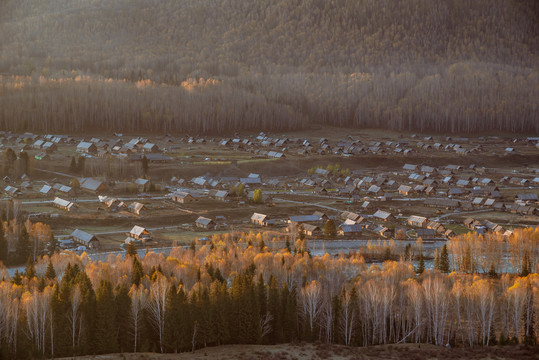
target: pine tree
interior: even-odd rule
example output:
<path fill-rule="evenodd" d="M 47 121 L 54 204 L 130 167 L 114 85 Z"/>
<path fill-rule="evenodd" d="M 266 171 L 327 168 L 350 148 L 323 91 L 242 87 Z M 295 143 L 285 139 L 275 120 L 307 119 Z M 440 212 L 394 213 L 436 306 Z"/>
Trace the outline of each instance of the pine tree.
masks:
<path fill-rule="evenodd" d="M 133 259 L 132 281 L 132 284 L 139 285 L 141 281 L 145 274 L 141 264 L 140 263 L 137 256 L 134 256 Z"/>
<path fill-rule="evenodd" d="M 57 241 L 53 234 L 51 232 L 48 245 L 49 247 L 48 251 L 49 255 L 51 255 L 55 253 L 57 248 Z"/>
<path fill-rule="evenodd" d="M 135 246 L 131 241 L 128 245 L 126 255 L 129 256 L 133 256 L 133 257 L 137 255 L 138 254 Z"/>
<path fill-rule="evenodd" d="M 8 255 L 8 243 L 6 239 L 5 238 L 3 222 L 4 221 L 0 220 L 0 262 L 1 262 L 5 265 L 7 265 Z"/>
<path fill-rule="evenodd" d="M 98 335 L 95 331 L 96 297 L 91 281 L 86 272 L 80 272 L 76 278 L 76 282 L 79 286 L 82 298 L 81 309 L 81 317 L 83 320 L 81 327 L 81 335 L 79 339 L 79 347 L 81 353 L 89 353 L 93 349 L 93 345 L 95 341 L 95 337 Z"/>
<path fill-rule="evenodd" d="M 444 244 L 439 258 L 439 270 L 444 273 L 449 273 L 450 271 L 450 266 L 447 245 Z"/>
<path fill-rule="evenodd" d="M 27 263 L 25 271 L 25 275 L 27 279 L 31 279 L 35 277 L 36 275 L 35 267 L 34 266 L 34 262 L 33 262 L 31 257 L 29 257 Z"/>
<path fill-rule="evenodd" d="M 523 260 L 522 265 L 520 276 L 521 277 L 525 277 L 529 275 L 531 271 L 530 272 L 531 268 L 528 253 L 526 253 Z"/>
<path fill-rule="evenodd" d="M 280 295 L 279 291 L 275 277 L 271 275 L 269 280 L 268 299 L 268 313 L 272 316 L 271 325 L 271 331 L 268 336 L 269 343 L 274 344 L 279 343 L 283 341 L 282 324 L 282 313 L 280 309 Z"/>
<path fill-rule="evenodd" d="M 99 354 L 110 353 L 115 352 L 118 346 L 116 339 L 117 339 L 116 329 L 117 329 L 115 313 L 116 313 L 114 297 L 111 282 L 102 279 L 96 293 L 95 335 L 96 333 L 95 344 L 95 352 Z"/>
<path fill-rule="evenodd" d="M 148 173 L 149 167 L 148 160 L 146 156 L 144 155 L 141 160 L 141 165 L 144 176 L 145 175 Z"/>
<path fill-rule="evenodd" d="M 495 268 L 494 264 L 491 264 L 488 274 L 489 277 L 493 278 L 497 278 L 498 276 L 498 275 Z"/>
<path fill-rule="evenodd" d="M 421 250 L 419 257 L 418 266 L 416 270 L 416 273 L 420 275 L 421 274 L 425 271 L 425 265 L 424 260 L 423 253 Z"/>
<path fill-rule="evenodd" d="M 80 183 L 78 179 L 74 177 L 71 181 L 70 184 L 73 189 L 74 190 L 76 191 L 80 190 Z"/>
<path fill-rule="evenodd" d="M 19 158 L 21 162 L 21 168 L 24 173 L 24 174 L 28 174 L 29 170 L 29 164 L 30 166 L 28 154 L 26 151 L 21 151 L 19 154 Z"/>
<path fill-rule="evenodd" d="M 464 255 L 462 267 L 463 267 L 463 271 L 469 273 L 473 273 L 474 271 L 472 264 L 472 260 L 471 251 L 470 247 L 468 246 L 465 251 L 465 255 Z"/>
<path fill-rule="evenodd" d="M 78 158 L 77 171 L 78 173 L 83 174 L 85 169 L 85 157 L 81 156 Z"/>
<path fill-rule="evenodd" d="M 44 277 L 49 280 L 53 280 L 56 279 L 56 273 L 53 265 L 50 259 Z"/>
<path fill-rule="evenodd" d="M 165 347 L 168 351 L 179 352 L 181 348 L 180 335 L 180 325 L 183 320 L 181 317 L 181 303 L 179 294 L 175 285 L 172 285 L 167 294 L 166 304 L 166 308 L 165 312 L 167 315 L 165 319 L 165 324 L 164 339 Z"/>
<path fill-rule="evenodd" d="M 116 320 L 116 325 L 117 343 L 121 352 L 131 350 L 131 341 L 128 331 L 125 330 L 129 328 L 130 324 L 129 320 L 131 316 L 131 299 L 129 295 L 129 290 L 124 284 L 118 288 L 117 293 L 115 298 Z"/>
<path fill-rule="evenodd" d="M 69 168 L 70 172 L 72 173 L 76 173 L 77 171 L 77 164 L 74 156 L 71 157 L 71 162 Z"/>
<path fill-rule="evenodd" d="M 20 271 L 16 270 L 14 275 L 12 279 L 12 283 L 16 285 L 21 285 L 22 283 L 22 275 L 18 272 Z"/>
<path fill-rule="evenodd" d="M 26 226 L 22 225 L 21 230 L 18 241 L 17 246 L 17 253 L 18 263 L 22 263 L 28 259 L 31 253 L 31 245 L 29 239 L 29 235 L 26 229 Z"/>
<path fill-rule="evenodd" d="M 337 231 L 335 223 L 332 219 L 330 219 L 326 221 L 324 228 L 324 235 L 329 238 L 333 238 L 336 237 L 337 233 Z"/>

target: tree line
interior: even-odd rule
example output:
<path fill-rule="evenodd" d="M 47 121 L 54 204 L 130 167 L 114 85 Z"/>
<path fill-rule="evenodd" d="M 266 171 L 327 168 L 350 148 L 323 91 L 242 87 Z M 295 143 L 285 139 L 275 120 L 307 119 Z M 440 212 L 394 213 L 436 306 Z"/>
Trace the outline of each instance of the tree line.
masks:
<path fill-rule="evenodd" d="M 62 356 L 140 351 L 177 352 L 225 344 L 272 344 L 295 341 L 317 341 L 358 346 L 410 342 L 442 345 L 465 346 L 517 343 L 535 344 L 537 340 L 536 314 L 539 309 L 539 280 L 536 263 L 530 262 L 530 274 L 472 274 L 433 270 L 420 271 L 404 258 L 368 267 L 361 256 L 310 256 L 305 241 L 299 240 L 280 249 L 263 234 L 232 233 L 213 236 L 209 242 L 192 244 L 190 248 L 174 248 L 168 256 L 151 252 L 141 259 L 132 246 L 125 257 L 110 255 L 106 261 L 91 261 L 86 254 L 54 254 L 29 263 L 24 272 L 10 277 L 5 268 L 1 270 L 3 279 L 0 283 L 0 337 L 3 358 L 15 357 Z"/>

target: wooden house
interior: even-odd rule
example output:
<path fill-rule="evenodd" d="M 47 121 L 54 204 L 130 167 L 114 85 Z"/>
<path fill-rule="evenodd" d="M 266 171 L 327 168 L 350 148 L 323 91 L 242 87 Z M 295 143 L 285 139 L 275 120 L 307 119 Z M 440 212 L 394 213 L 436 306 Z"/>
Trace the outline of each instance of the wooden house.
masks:
<path fill-rule="evenodd" d="M 269 219 L 268 215 L 257 213 L 253 213 L 253 214 L 250 219 L 251 223 L 263 226 L 268 226 L 268 223 Z"/>
<path fill-rule="evenodd" d="M 320 236 L 322 235 L 322 231 L 320 227 L 318 226 L 306 223 L 304 223 L 303 226 L 304 231 L 307 236 Z"/>
<path fill-rule="evenodd" d="M 102 193 L 108 191 L 108 187 L 103 181 L 97 180 L 91 178 L 87 178 L 80 182 L 80 188 L 83 190 L 94 193 Z"/>
<path fill-rule="evenodd" d="M 208 230 L 213 230 L 217 227 L 216 226 L 215 222 L 211 219 L 204 217 L 200 216 L 195 222 L 195 226 L 199 228 L 202 228 Z"/>
<path fill-rule="evenodd" d="M 130 238 L 144 242 L 147 242 L 151 241 L 151 235 L 149 231 L 143 227 L 136 225 L 126 234 L 129 238 Z"/>
<path fill-rule="evenodd" d="M 419 227 L 421 228 L 426 227 L 428 221 L 426 217 L 425 217 L 413 215 L 407 219 L 407 223 L 412 226 Z"/>
<path fill-rule="evenodd" d="M 74 242 L 78 243 L 85 246 L 90 249 L 97 249 L 100 247 L 100 243 L 96 236 L 83 231 L 78 229 L 76 229 L 71 233 L 71 237 L 72 237 Z"/>
<path fill-rule="evenodd" d="M 53 202 L 53 205 L 58 208 L 71 212 L 71 211 L 75 210 L 76 206 L 75 204 L 69 201 L 56 197 L 55 198 Z"/>
<path fill-rule="evenodd" d="M 130 211 L 130 212 L 138 215 L 142 215 L 146 214 L 147 210 L 146 206 L 144 204 L 134 201 L 136 202 L 132 202 L 128 207 L 128 211 Z"/>
<path fill-rule="evenodd" d="M 381 210 L 377 210 L 373 215 L 373 217 L 379 220 L 386 221 L 393 220 L 395 219 L 393 215 L 391 213 Z"/>
<path fill-rule="evenodd" d="M 172 194 L 171 199 L 176 202 L 181 203 L 188 203 L 193 202 L 198 200 L 198 199 L 194 197 L 189 193 L 181 191 L 180 191 Z"/>
<path fill-rule="evenodd" d="M 97 153 L 97 146 L 93 143 L 89 142 L 85 142 L 83 141 L 77 145 L 77 147 L 76 151 L 82 153 L 94 154 Z"/>

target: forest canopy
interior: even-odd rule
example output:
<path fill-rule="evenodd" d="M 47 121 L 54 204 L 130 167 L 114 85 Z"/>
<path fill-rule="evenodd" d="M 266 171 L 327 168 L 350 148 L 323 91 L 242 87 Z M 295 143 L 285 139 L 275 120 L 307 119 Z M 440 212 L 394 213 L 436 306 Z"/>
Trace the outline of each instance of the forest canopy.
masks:
<path fill-rule="evenodd" d="M 165 1 L 127 0 L 55 1 L 7 0 L 0 4 L 0 128 L 6 130 L 57 131 L 83 131 L 101 128 L 126 131 L 214 132 L 241 129 L 292 130 L 314 123 L 342 126 L 389 128 L 395 130 L 466 132 L 492 131 L 539 132 L 539 4 L 534 1 L 447 0 L 443 1 L 412 0 L 262 1 L 232 0 L 175 0 Z"/>

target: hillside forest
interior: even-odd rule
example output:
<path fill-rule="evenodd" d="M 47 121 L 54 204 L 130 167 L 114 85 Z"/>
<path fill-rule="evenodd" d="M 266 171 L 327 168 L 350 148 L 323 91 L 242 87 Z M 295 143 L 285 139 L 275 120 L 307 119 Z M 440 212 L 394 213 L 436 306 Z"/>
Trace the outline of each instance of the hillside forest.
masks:
<path fill-rule="evenodd" d="M 334 0 L 276 0 L 112 0 L 3 0 L 0 6 L 0 130 L 46 132 L 112 131 L 170 133 L 218 133 L 245 130 L 285 131 L 303 129 L 313 124 L 398 130 L 462 133 L 489 132 L 539 132 L 539 2 L 531 0 Z"/>
<path fill-rule="evenodd" d="M 391 260 L 367 266 L 362 254 L 312 256 L 304 239 L 278 247 L 269 233 L 234 233 L 215 235 L 207 242 L 195 241 L 186 248 L 177 247 L 167 256 L 150 252 L 141 259 L 132 246 L 126 256 L 112 255 L 105 261 L 91 261 L 86 254 L 54 253 L 29 262 L 24 272 L 10 276 L 5 268 L 0 269 L 0 338 L 2 359 L 28 358 L 143 351 L 180 352 L 224 344 L 272 344 L 302 341 L 364 346 L 375 344 L 424 343 L 465 347 L 513 344 L 536 344 L 539 327 L 537 316 L 539 309 L 539 229 L 517 229 L 509 240 L 515 250 L 503 257 L 514 264 L 516 271 L 509 272 L 496 266 L 497 253 L 506 241 L 502 236 L 469 234 L 455 238 L 435 254 L 434 269 L 425 269 L 421 242 L 401 250 L 394 242 L 369 246 L 368 252 L 380 251 L 390 258 L 398 254 L 398 261 Z M 481 267 L 486 255 L 475 251 L 478 245 L 487 242 L 492 248 L 486 272 Z"/>

